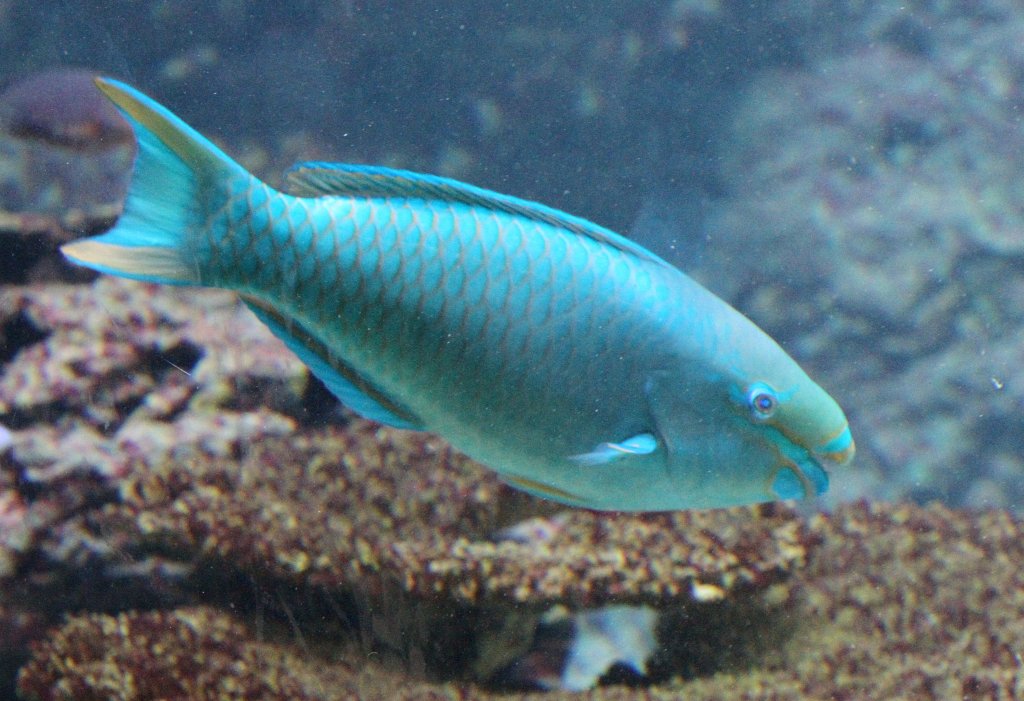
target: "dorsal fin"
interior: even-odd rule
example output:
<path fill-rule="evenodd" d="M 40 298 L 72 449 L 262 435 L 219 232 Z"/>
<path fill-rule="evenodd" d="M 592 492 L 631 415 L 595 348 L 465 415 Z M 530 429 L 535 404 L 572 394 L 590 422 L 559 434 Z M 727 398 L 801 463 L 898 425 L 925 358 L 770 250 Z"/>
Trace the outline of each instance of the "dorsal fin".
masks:
<path fill-rule="evenodd" d="M 407 198 L 460 203 L 526 218 L 568 230 L 653 262 L 670 265 L 647 249 L 612 231 L 584 219 L 541 204 L 481 188 L 448 178 L 377 166 L 308 162 L 296 164 L 284 174 L 291 194 L 305 197 L 340 196 L 376 198 Z"/>

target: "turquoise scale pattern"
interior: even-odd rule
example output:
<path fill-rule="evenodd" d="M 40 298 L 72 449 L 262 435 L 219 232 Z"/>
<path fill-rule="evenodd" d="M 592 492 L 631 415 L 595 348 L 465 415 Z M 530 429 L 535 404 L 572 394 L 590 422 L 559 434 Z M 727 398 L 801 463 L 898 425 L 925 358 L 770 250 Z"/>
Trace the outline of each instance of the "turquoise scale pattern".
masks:
<path fill-rule="evenodd" d="M 338 358 L 386 394 L 401 393 L 401 402 L 423 417 L 449 417 L 454 424 L 428 428 L 456 434 L 482 412 L 510 425 L 542 433 L 563 412 L 590 405 L 597 412 L 608 398 L 625 387 L 642 368 L 617 367 L 626 348 L 634 358 L 647 347 L 654 358 L 663 332 L 653 324 L 637 329 L 637 322 L 651 316 L 629 313 L 636 305 L 657 306 L 660 266 L 574 232 L 540 221 L 462 203 L 405 199 L 300 198 L 282 195 L 254 180 L 231 191 L 207 230 L 222 237 L 210 269 L 221 283 L 271 303 L 281 317 L 296 320 Z M 523 404 L 526 396 L 542 397 L 542 405 Z M 510 441 L 537 439 L 512 432 Z"/>

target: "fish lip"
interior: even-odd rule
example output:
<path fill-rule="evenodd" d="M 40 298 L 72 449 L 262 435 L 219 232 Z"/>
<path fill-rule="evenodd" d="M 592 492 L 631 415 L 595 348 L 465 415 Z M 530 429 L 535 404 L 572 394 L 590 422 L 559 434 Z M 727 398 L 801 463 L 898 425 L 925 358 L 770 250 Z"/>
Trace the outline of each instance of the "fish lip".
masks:
<path fill-rule="evenodd" d="M 788 448 L 784 447 L 780 450 L 778 469 L 773 473 L 771 491 L 778 498 L 810 498 L 823 495 L 830 487 L 830 468 L 843 466 L 853 458 L 855 447 L 847 424 L 841 430 L 812 449 L 803 441 L 789 441 Z M 780 479 L 784 469 L 797 479 L 803 492 L 802 497 L 796 496 L 792 490 L 793 484 Z M 786 495 L 780 494 L 780 489 L 786 490 Z"/>
<path fill-rule="evenodd" d="M 777 499 L 807 499 L 822 495 L 828 491 L 830 484 L 830 476 L 827 468 L 833 465 L 834 461 L 807 446 L 804 441 L 795 441 L 787 437 L 786 441 L 778 445 L 778 461 L 772 475 L 770 489 Z M 798 481 L 802 494 L 797 494 L 794 489 L 794 484 L 786 481 L 784 476 L 787 472 Z M 833 439 L 829 439 L 822 445 L 829 449 L 836 447 Z M 845 442 L 840 447 L 845 449 Z"/>
<path fill-rule="evenodd" d="M 820 462 L 808 454 L 801 459 L 784 461 L 773 474 L 771 484 L 771 492 L 775 498 L 786 500 L 791 499 L 807 499 L 822 495 L 827 492 L 830 485 L 829 475 Z M 799 485 L 799 492 L 794 491 L 793 477 Z"/>
<path fill-rule="evenodd" d="M 828 491 L 830 484 L 830 477 L 829 468 L 843 466 L 851 461 L 855 452 L 855 445 L 847 426 L 836 437 L 825 442 L 821 449 L 808 451 L 808 459 L 797 461 L 790 467 L 795 471 L 803 485 L 806 498 L 821 495 Z"/>
<path fill-rule="evenodd" d="M 822 461 L 813 456 L 810 460 L 803 461 L 796 466 L 804 484 L 805 498 L 809 498 L 822 495 L 828 491 L 830 484 L 830 475 Z"/>

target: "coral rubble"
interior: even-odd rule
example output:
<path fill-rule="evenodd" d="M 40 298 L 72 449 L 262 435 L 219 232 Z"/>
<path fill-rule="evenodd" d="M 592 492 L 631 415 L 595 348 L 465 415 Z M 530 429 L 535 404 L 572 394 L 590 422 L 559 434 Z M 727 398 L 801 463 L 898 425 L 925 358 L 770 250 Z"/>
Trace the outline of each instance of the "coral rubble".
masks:
<path fill-rule="evenodd" d="M 781 608 L 772 625 L 786 629 L 766 644 L 764 628 L 751 627 L 752 613 L 707 617 L 696 631 L 686 631 L 694 622 L 682 615 L 658 626 L 659 649 L 673 646 L 673 638 L 687 638 L 691 660 L 717 658 L 720 665 L 677 670 L 650 688 L 607 687 L 591 692 L 594 699 L 668 699 L 672 698 L 794 700 L 810 698 L 1017 698 L 1024 690 L 1019 652 L 1024 640 L 1019 612 L 1024 603 L 1024 582 L 1017 566 L 1024 554 L 1024 524 L 1002 512 L 962 513 L 939 506 L 875 505 L 860 503 L 840 508 L 833 516 L 813 516 L 808 524 L 819 540 L 806 566 L 790 579 L 789 595 L 780 599 L 770 588 L 759 594 L 765 605 Z M 20 689 L 26 698 L 64 698 L 57 690 L 75 689 L 76 698 L 145 698 L 131 690 L 158 679 L 172 690 L 263 689 L 268 698 L 277 698 L 272 689 L 287 689 L 296 698 L 363 699 L 520 698 L 510 691 L 496 694 L 458 682 L 430 682 L 410 677 L 357 647 L 312 650 L 302 637 L 277 634 L 273 643 L 263 641 L 254 629 L 211 609 L 178 609 L 170 612 L 75 616 L 39 644 L 21 674 Z M 729 647 L 757 648 L 759 657 L 720 664 Z M 715 625 L 733 637 L 701 651 Z M 154 644 L 166 654 L 153 655 Z"/>
<path fill-rule="evenodd" d="M 305 665 L 293 654 L 269 655 L 265 647 L 250 639 L 245 629 L 224 614 L 206 609 L 181 609 L 174 611 L 115 616 L 89 615 L 72 619 L 37 648 L 37 658 L 24 669 L 19 690 L 24 696 L 42 701 L 62 699 L 90 700 L 163 698 L 168 699 L 279 699 L 283 701 L 319 698 L 306 692 L 296 673 Z"/>
<path fill-rule="evenodd" d="M 840 508 L 832 517 L 816 516 L 809 525 L 823 538 L 806 570 L 800 573 L 790 616 L 798 628 L 777 660 L 764 670 L 695 681 L 687 688 L 694 698 L 757 699 L 855 698 L 974 699 L 1019 698 L 1024 691 L 1020 651 L 1024 645 L 1024 625 L 1019 614 L 1024 603 L 1024 578 L 1018 565 L 1024 555 L 1024 522 L 998 510 L 979 513 L 956 512 L 938 505 L 927 507 L 860 503 Z"/>

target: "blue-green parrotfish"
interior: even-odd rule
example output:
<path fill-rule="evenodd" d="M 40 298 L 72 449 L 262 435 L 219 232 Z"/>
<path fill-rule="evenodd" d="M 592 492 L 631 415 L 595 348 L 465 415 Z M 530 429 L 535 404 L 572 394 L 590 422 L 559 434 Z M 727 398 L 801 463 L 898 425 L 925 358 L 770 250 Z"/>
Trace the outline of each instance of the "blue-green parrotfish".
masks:
<path fill-rule="evenodd" d="M 642 246 L 596 224 L 549 207 L 440 177 L 380 167 L 312 162 L 295 165 L 286 175 L 286 193 L 264 184 L 164 107 L 124 83 L 100 78 L 97 85 L 133 125 L 139 148 L 123 213 L 112 230 L 62 247 L 70 261 L 102 272 L 143 281 L 232 289 L 344 404 L 369 419 L 396 427 L 437 433 L 520 489 L 568 504 L 604 510 L 644 511 L 707 508 L 816 496 L 828 488 L 827 468 L 847 464 L 855 448 L 841 408 L 764 331 L 719 298 Z"/>

